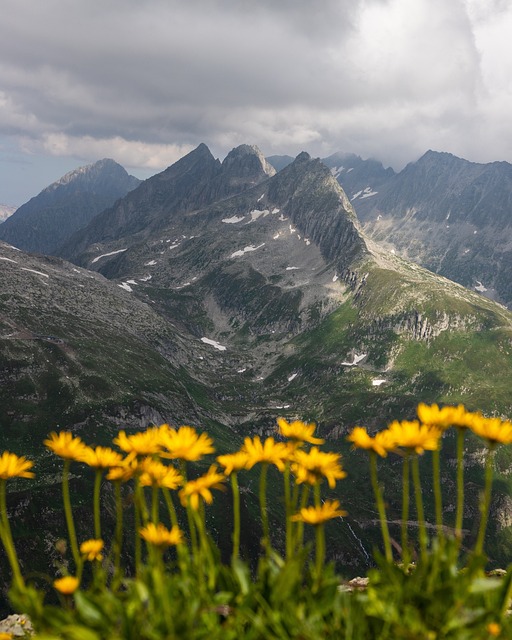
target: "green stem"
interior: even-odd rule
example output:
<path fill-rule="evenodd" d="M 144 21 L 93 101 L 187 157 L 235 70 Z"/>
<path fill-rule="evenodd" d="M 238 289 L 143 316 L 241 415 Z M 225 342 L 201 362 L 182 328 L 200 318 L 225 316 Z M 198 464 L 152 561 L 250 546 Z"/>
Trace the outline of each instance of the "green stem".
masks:
<path fill-rule="evenodd" d="M 178 526 L 178 521 L 175 507 L 173 502 L 172 497 L 168 488 L 163 488 L 163 493 L 165 502 L 167 507 L 170 520 L 172 526 Z"/>
<path fill-rule="evenodd" d="M 423 501 L 421 487 L 419 463 L 419 456 L 415 455 L 412 460 L 412 470 L 416 507 L 419 530 L 419 535 L 420 551 L 422 559 L 425 560 L 427 552 L 427 534 L 425 522 Z"/>
<path fill-rule="evenodd" d="M 406 571 L 409 563 L 408 534 L 409 502 L 410 483 L 409 462 L 409 454 L 407 451 L 404 455 L 403 466 L 402 491 L 403 492 L 402 513 L 401 533 L 402 543 L 402 562 Z"/>
<path fill-rule="evenodd" d="M 93 499 L 94 527 L 94 534 L 96 539 L 101 539 L 100 507 L 100 494 L 102 474 L 102 469 L 98 468 L 95 472 L 94 494 Z"/>
<path fill-rule="evenodd" d="M 64 463 L 62 482 L 63 503 L 65 515 L 69 538 L 72 553 L 77 570 L 81 560 L 79 552 L 71 505 L 69 489 L 69 470 L 71 461 L 65 458 Z"/>
<path fill-rule="evenodd" d="M 444 540 L 443 519 L 442 494 L 441 490 L 440 467 L 440 449 L 435 449 L 432 454 L 433 492 L 434 490 L 435 512 L 438 538 L 441 542 Z"/>
<path fill-rule="evenodd" d="M 463 514 L 464 506 L 464 463 L 463 459 L 464 447 L 465 429 L 461 428 L 457 428 L 457 435 L 457 502 L 455 526 L 455 537 L 460 543 L 462 539 Z"/>
<path fill-rule="evenodd" d="M 231 481 L 233 497 L 233 543 L 232 560 L 234 561 L 239 557 L 240 537 L 240 495 L 237 476 L 237 472 L 232 472 L 231 477 Z"/>
<path fill-rule="evenodd" d="M 483 546 L 487 525 L 490 507 L 493 475 L 493 465 L 495 449 L 495 445 L 489 443 L 486 460 L 485 475 L 485 483 L 483 497 L 480 505 L 481 517 L 480 525 L 477 539 L 475 547 L 475 554 L 480 556 L 483 552 Z"/>
<path fill-rule="evenodd" d="M 300 521 L 297 524 L 297 530 L 296 532 L 297 536 L 296 541 L 296 545 L 299 552 L 303 549 L 304 539 L 304 522 Z M 306 507 L 309 495 L 310 485 L 304 484 L 302 488 L 301 500 L 300 504 L 299 511 Z"/>
<path fill-rule="evenodd" d="M 284 484 L 285 512 L 285 541 L 286 557 L 287 559 L 291 557 L 293 551 L 292 526 L 291 518 L 292 514 L 291 508 L 292 508 L 291 500 L 290 479 L 290 464 L 288 461 L 283 474 Z"/>
<path fill-rule="evenodd" d="M 0 479 L 0 516 L 1 520 L 0 535 L 3 544 L 13 573 L 13 577 L 16 587 L 19 591 L 23 590 L 25 586 L 15 548 L 13 541 L 11 529 L 7 515 L 6 496 L 6 479 Z"/>
<path fill-rule="evenodd" d="M 156 525 L 159 521 L 159 490 L 158 486 L 154 485 L 152 487 L 152 499 L 151 504 L 152 522 Z"/>
<path fill-rule="evenodd" d="M 384 545 L 386 561 L 392 562 L 392 551 L 388 526 L 384 502 L 381 489 L 378 482 L 377 467 L 377 457 L 375 451 L 370 451 L 370 461 L 371 481 L 373 489 L 380 520 L 381 530 Z"/>
<path fill-rule="evenodd" d="M 315 507 L 320 508 L 321 506 L 321 490 L 320 481 L 317 481 L 314 486 L 314 493 Z"/>
<path fill-rule="evenodd" d="M 135 476 L 134 483 L 134 510 L 135 532 L 135 573 L 137 577 L 139 574 L 142 562 L 142 543 L 139 530 L 141 527 L 141 507 L 139 478 Z"/>
<path fill-rule="evenodd" d="M 266 486 L 268 466 L 268 462 L 262 462 L 261 468 L 259 490 L 260 508 L 262 524 L 263 536 L 262 544 L 268 555 L 270 549 L 269 528 L 267 507 L 266 498 Z"/>
<path fill-rule="evenodd" d="M 320 585 L 320 584 L 325 557 L 325 535 L 323 522 L 315 527 L 316 539 L 316 578 L 315 582 L 316 590 Z"/>
<path fill-rule="evenodd" d="M 123 512 L 121 494 L 121 482 L 119 481 L 114 482 L 115 490 L 116 520 L 114 543 L 114 578 L 117 579 L 120 573 L 120 562 L 122 545 L 123 529 Z"/>

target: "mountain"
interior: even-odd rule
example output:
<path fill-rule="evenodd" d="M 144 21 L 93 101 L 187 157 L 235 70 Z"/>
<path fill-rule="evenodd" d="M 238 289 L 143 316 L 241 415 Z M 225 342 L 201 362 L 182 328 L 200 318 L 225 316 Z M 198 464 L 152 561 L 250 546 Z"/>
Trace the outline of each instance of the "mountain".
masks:
<path fill-rule="evenodd" d="M 472 163 L 449 154 L 428 151 L 425 155 L 391 178 L 371 198 L 352 200 L 367 233 L 378 242 L 384 242 L 388 248 L 432 270 L 499 301 L 508 306 L 512 305 L 512 166 L 506 162 L 496 162 L 485 164 Z"/>
<path fill-rule="evenodd" d="M 16 211 L 16 207 L 3 204 L 0 204 L 0 223 L 2 223 Z"/>
<path fill-rule="evenodd" d="M 87 225 L 93 217 L 111 205 L 119 198 L 125 195 L 139 184 L 140 180 L 128 174 L 125 169 L 111 159 L 103 159 L 93 164 L 79 168 L 67 174 L 46 188 L 38 195 L 20 207 L 0 226 L 0 239 L 25 251 L 51 254 L 77 230 Z"/>
<path fill-rule="evenodd" d="M 233 150 L 221 164 L 203 144 L 196 149 L 119 200 L 70 240 L 63 252 L 76 266 L 59 259 L 26 256 L 4 245 L 0 267 L 10 285 L 0 297 L 3 327 L 1 375 L 9 381 L 1 405 L 12 423 L 11 442 L 22 432 L 36 444 L 54 424 L 80 432 L 89 441 L 109 436 L 116 425 L 134 426 L 148 420 L 189 423 L 209 429 L 220 450 L 237 447 L 245 435 L 274 434 L 276 416 L 317 421 L 329 447 L 344 454 L 349 476 L 339 496 L 350 515 L 346 529 L 331 546 L 333 557 L 357 572 L 370 561 L 371 546 L 378 536 L 371 490 L 361 476 L 360 458 L 351 455 L 344 437 L 356 423 L 382 428 L 393 418 L 412 418 L 417 402 L 464 403 L 471 409 L 512 416 L 510 390 L 512 383 L 512 314 L 498 304 L 390 252 L 365 236 L 349 199 L 328 167 L 304 152 L 275 175 L 257 148 L 245 145 Z M 505 558 L 511 517 L 503 497 L 509 489 L 507 453 L 498 455 L 501 482 L 494 507 L 492 560 Z M 478 485 L 482 472 L 478 448 L 472 444 L 474 455 L 467 460 L 468 494 L 465 517 L 469 529 L 478 517 Z M 389 511 L 391 520 L 399 521 L 398 463 L 390 465 Z M 448 441 L 443 466 L 448 488 L 455 450 Z M 253 476 L 248 475 L 245 498 L 249 512 L 256 503 Z M 270 490 L 278 494 L 280 485 L 270 482 Z"/>
<path fill-rule="evenodd" d="M 322 160 L 322 161 L 331 171 L 351 201 L 362 200 L 375 196 L 382 185 L 395 175 L 395 173 L 392 168 L 385 169 L 381 162 L 371 159 L 363 159 L 355 154 L 345 153 L 336 153 Z"/>

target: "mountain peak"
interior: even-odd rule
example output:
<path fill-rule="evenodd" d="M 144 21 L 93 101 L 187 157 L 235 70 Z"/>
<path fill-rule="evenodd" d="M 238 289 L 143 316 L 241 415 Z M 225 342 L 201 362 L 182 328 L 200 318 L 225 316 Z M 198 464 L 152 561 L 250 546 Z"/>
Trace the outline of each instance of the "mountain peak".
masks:
<path fill-rule="evenodd" d="M 252 176 L 255 182 L 259 181 L 261 178 L 270 177 L 276 173 L 275 169 L 265 159 L 262 153 L 258 147 L 254 145 L 243 144 L 232 149 L 222 163 L 222 168 L 225 173 L 233 177 L 246 178 Z"/>
<path fill-rule="evenodd" d="M 303 151 L 297 155 L 295 159 L 295 162 L 303 162 L 311 160 L 311 158 L 310 154 L 305 151 Z"/>

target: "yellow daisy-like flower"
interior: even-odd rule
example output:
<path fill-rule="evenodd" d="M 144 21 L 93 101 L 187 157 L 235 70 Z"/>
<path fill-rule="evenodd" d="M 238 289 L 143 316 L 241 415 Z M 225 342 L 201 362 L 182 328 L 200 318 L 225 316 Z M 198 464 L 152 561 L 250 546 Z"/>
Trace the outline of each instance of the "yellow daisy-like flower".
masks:
<path fill-rule="evenodd" d="M 156 525 L 152 523 L 148 523 L 145 527 L 139 530 L 140 536 L 149 543 L 161 549 L 171 546 L 176 546 L 183 543 L 183 534 L 179 527 L 175 525 L 169 531 L 163 524 L 159 523 Z"/>
<path fill-rule="evenodd" d="M 107 473 L 106 478 L 110 481 L 128 482 L 131 479 L 139 472 L 139 464 L 137 460 L 129 456 L 121 460 L 119 466 L 111 467 Z"/>
<path fill-rule="evenodd" d="M 58 434 L 53 431 L 43 443 L 49 449 L 58 456 L 64 459 L 79 461 L 83 459 L 87 447 L 80 437 L 76 437 L 70 432 L 61 432 Z"/>
<path fill-rule="evenodd" d="M 90 539 L 80 544 L 80 551 L 86 560 L 91 561 L 91 562 L 95 560 L 101 561 L 103 558 L 102 551 L 104 547 L 104 543 L 102 539 Z"/>
<path fill-rule="evenodd" d="M 187 506 L 187 504 L 190 500 L 190 505 L 194 510 L 198 510 L 199 506 L 199 498 L 201 498 L 208 504 L 213 503 L 213 496 L 210 489 L 223 489 L 223 483 L 226 479 L 224 475 L 217 472 L 216 465 L 212 465 L 206 474 L 194 480 L 189 481 L 179 493 L 180 499 L 183 506 Z"/>
<path fill-rule="evenodd" d="M 183 483 L 183 476 L 173 467 L 167 466 L 158 461 L 149 458 L 145 458 L 140 465 L 142 472 L 140 476 L 140 482 L 141 486 L 153 486 L 175 490 Z"/>
<path fill-rule="evenodd" d="M 86 447 L 82 460 L 85 463 L 89 466 L 98 469 L 105 469 L 113 467 L 118 467 L 123 461 L 122 455 L 108 447 L 97 446 L 94 449 L 90 447 Z"/>
<path fill-rule="evenodd" d="M 345 478 L 347 474 L 342 468 L 340 464 L 340 454 L 320 451 L 317 447 L 312 447 L 309 452 L 297 450 L 294 455 L 294 461 L 292 462 L 291 469 L 295 476 L 297 484 L 306 483 L 314 485 L 326 478 L 331 489 L 334 488 L 337 480 Z"/>
<path fill-rule="evenodd" d="M 492 622 L 487 625 L 486 629 L 490 636 L 494 637 L 498 637 L 501 633 L 501 625 L 496 622 Z"/>
<path fill-rule="evenodd" d="M 439 448 L 439 443 L 442 432 L 437 428 L 425 425 L 421 425 L 418 421 L 405 421 L 393 421 L 388 428 L 390 435 L 394 440 L 397 447 L 402 447 L 418 454 L 423 454 L 425 450 L 435 450 Z"/>
<path fill-rule="evenodd" d="M 160 434 L 160 442 L 165 450 L 161 455 L 166 458 L 186 460 L 187 461 L 197 461 L 207 454 L 214 453 L 213 440 L 205 433 L 198 434 L 194 428 L 185 425 L 176 430 L 172 429 L 162 430 Z"/>
<path fill-rule="evenodd" d="M 367 432 L 366 427 L 360 427 L 356 426 L 352 431 L 347 438 L 347 441 L 352 442 L 355 448 L 373 451 L 382 457 L 386 457 L 389 451 L 393 450 L 397 446 L 392 435 L 388 429 L 377 433 L 373 438 Z"/>
<path fill-rule="evenodd" d="M 11 640 L 13 639 L 13 635 L 12 633 L 4 632 L 0 632 L 0 640 Z"/>
<path fill-rule="evenodd" d="M 442 408 L 435 404 L 429 406 L 424 403 L 420 403 L 417 408 L 417 414 L 421 422 L 426 425 L 435 426 L 444 430 L 451 426 L 462 428 L 468 428 L 470 425 L 471 413 L 466 411 L 465 407 L 461 403 L 457 406 L 446 406 Z"/>
<path fill-rule="evenodd" d="M 220 465 L 224 468 L 224 474 L 227 476 L 234 472 L 237 472 L 247 467 L 246 466 L 248 461 L 248 455 L 243 451 L 239 451 L 234 453 L 217 456 L 217 460 Z"/>
<path fill-rule="evenodd" d="M 246 437 L 243 445 L 242 450 L 247 456 L 247 461 L 246 465 L 249 470 L 256 464 L 261 462 L 274 464 L 281 472 L 285 469 L 286 463 L 290 458 L 292 452 L 287 444 L 275 442 L 274 437 L 269 437 L 262 443 L 259 436 L 255 436 L 254 438 Z"/>
<path fill-rule="evenodd" d="M 5 480 L 16 477 L 27 478 L 33 478 L 35 474 L 28 470 L 32 468 L 34 463 L 23 456 L 18 456 L 5 450 L 0 457 L 0 479 Z"/>
<path fill-rule="evenodd" d="M 339 501 L 335 500 L 331 501 L 327 500 L 319 507 L 309 506 L 311 507 L 303 508 L 299 512 L 290 518 L 294 521 L 300 521 L 315 526 L 340 516 L 346 516 L 347 512 L 339 509 L 340 505 Z"/>
<path fill-rule="evenodd" d="M 129 454 L 130 459 L 136 456 L 150 456 L 159 453 L 161 449 L 160 438 L 160 431 L 158 427 L 151 427 L 145 431 L 127 435 L 124 430 L 120 431 L 117 437 L 112 441 L 123 451 Z"/>
<path fill-rule="evenodd" d="M 62 594 L 65 595 L 70 595 L 74 593 L 78 589 L 79 585 L 79 579 L 73 576 L 66 576 L 55 580 L 53 583 L 54 588 Z"/>
<path fill-rule="evenodd" d="M 289 423 L 282 417 L 277 418 L 277 422 L 279 429 L 279 433 L 283 436 L 295 442 L 307 442 L 316 445 L 320 445 L 324 443 L 324 440 L 313 436 L 316 426 L 314 423 L 305 423 L 299 420 Z"/>
<path fill-rule="evenodd" d="M 473 413 L 471 421 L 471 429 L 475 434 L 484 439 L 491 445 L 502 444 L 510 444 L 512 441 L 512 423 L 509 421 L 504 421 L 499 418 L 487 418 L 478 413 Z"/>

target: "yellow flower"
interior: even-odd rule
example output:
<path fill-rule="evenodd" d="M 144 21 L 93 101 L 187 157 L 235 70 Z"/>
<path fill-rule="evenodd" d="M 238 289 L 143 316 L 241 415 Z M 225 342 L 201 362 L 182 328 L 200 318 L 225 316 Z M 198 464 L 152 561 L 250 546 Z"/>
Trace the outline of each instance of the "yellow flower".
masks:
<path fill-rule="evenodd" d="M 434 427 L 422 425 L 417 421 L 405 421 L 393 421 L 388 428 L 390 435 L 395 441 L 396 446 L 405 448 L 418 454 L 422 454 L 426 450 L 435 450 L 439 448 L 439 442 L 441 434 L 440 430 Z"/>
<path fill-rule="evenodd" d="M 248 460 L 247 452 L 246 454 L 244 451 L 239 451 L 234 453 L 230 454 L 221 455 L 217 456 L 217 460 L 220 465 L 224 468 L 224 474 L 227 476 L 234 472 L 237 472 L 246 467 Z"/>
<path fill-rule="evenodd" d="M 119 466 L 123 460 L 122 456 L 117 452 L 108 447 L 98 446 L 95 448 L 86 447 L 82 460 L 85 463 L 89 466 L 98 469 L 104 469 Z"/>
<path fill-rule="evenodd" d="M 302 508 L 299 513 L 294 515 L 291 519 L 294 521 L 299 521 L 313 525 L 319 525 L 331 519 L 341 516 L 346 516 L 347 512 L 339 509 L 340 505 L 339 501 L 335 500 L 331 501 L 327 500 L 319 507 L 310 506 L 306 508 Z"/>
<path fill-rule="evenodd" d="M 183 543 L 183 535 L 178 526 L 174 525 L 171 530 L 167 529 L 163 524 L 159 523 L 156 525 L 152 523 L 148 523 L 145 527 L 140 529 L 139 532 L 141 537 L 151 544 L 162 549 L 171 546 L 176 546 Z"/>
<path fill-rule="evenodd" d="M 417 414 L 422 423 L 427 425 L 434 426 L 444 430 L 451 426 L 462 428 L 470 427 L 471 413 L 466 411 L 465 407 L 461 403 L 457 406 L 446 406 L 440 409 L 437 404 L 429 406 L 424 403 L 420 403 L 417 408 Z"/>
<path fill-rule="evenodd" d="M 121 460 L 119 466 L 113 467 L 110 468 L 106 476 L 107 480 L 113 481 L 128 482 L 139 470 L 139 465 L 137 460 L 129 457 Z"/>
<path fill-rule="evenodd" d="M 158 427 L 152 427 L 143 432 L 140 432 L 129 435 L 123 430 L 119 432 L 117 437 L 112 441 L 123 451 L 129 454 L 130 459 L 136 456 L 150 456 L 159 453 L 161 449 L 160 438 L 160 431 Z"/>
<path fill-rule="evenodd" d="M 13 639 L 13 635 L 11 633 L 5 632 L 0 632 L 0 640 L 11 640 Z"/>
<path fill-rule="evenodd" d="M 44 440 L 44 444 L 59 457 L 70 460 L 81 461 L 87 447 L 80 437 L 76 437 L 70 432 L 60 432 L 59 434 L 51 432 L 48 439 Z"/>
<path fill-rule="evenodd" d="M 188 501 L 190 501 L 190 505 L 194 510 L 198 510 L 200 496 L 208 504 L 213 503 L 213 496 L 210 489 L 224 489 L 222 484 L 225 480 L 224 475 L 217 472 L 216 465 L 212 465 L 206 474 L 194 480 L 189 481 L 179 493 L 180 499 L 183 506 L 187 506 Z"/>
<path fill-rule="evenodd" d="M 486 629 L 489 634 L 493 637 L 497 637 L 500 635 L 501 631 L 501 627 L 500 623 L 492 622 L 487 625 Z"/>
<path fill-rule="evenodd" d="M 387 430 L 379 432 L 373 437 L 368 434 L 365 427 L 355 427 L 347 438 L 348 441 L 353 443 L 354 448 L 364 449 L 369 451 L 373 451 L 382 457 L 386 457 L 388 452 L 392 450 L 396 447 L 396 444 L 391 433 Z"/>
<path fill-rule="evenodd" d="M 478 413 L 473 413 L 471 421 L 471 429 L 475 434 L 488 441 L 489 445 L 502 444 L 510 444 L 512 441 L 512 423 L 508 421 L 504 421 L 499 418 L 486 418 Z"/>
<path fill-rule="evenodd" d="M 291 451 L 287 444 L 283 443 L 276 443 L 272 437 L 267 438 L 263 443 L 258 435 L 253 438 L 246 437 L 242 449 L 247 455 L 247 468 L 250 469 L 256 464 L 261 462 L 274 464 L 280 471 L 284 471 L 285 467 L 285 462 L 290 459 Z"/>
<path fill-rule="evenodd" d="M 81 543 L 80 547 L 80 551 L 87 561 L 92 561 L 96 560 L 101 561 L 103 557 L 102 553 L 101 553 L 104 547 L 104 542 L 100 539 L 91 539 Z"/>
<path fill-rule="evenodd" d="M 213 441 L 206 433 L 198 434 L 195 429 L 189 426 L 181 426 L 178 430 L 170 429 L 160 431 L 160 440 L 165 450 L 162 454 L 163 457 L 180 459 L 188 461 L 199 461 L 203 456 L 214 452 Z"/>
<path fill-rule="evenodd" d="M 65 595 L 70 595 L 74 593 L 78 589 L 79 585 L 79 579 L 73 576 L 66 576 L 55 580 L 53 583 L 54 588 L 62 594 Z"/>
<path fill-rule="evenodd" d="M 173 490 L 177 489 L 183 483 L 183 477 L 174 467 L 170 467 L 150 458 L 147 458 L 141 462 L 140 467 L 142 471 L 140 478 L 140 482 L 141 486 L 154 486 L 162 488 L 167 488 Z"/>
<path fill-rule="evenodd" d="M 278 417 L 277 421 L 279 429 L 279 433 L 283 436 L 297 442 L 307 442 L 316 445 L 320 445 L 324 443 L 324 440 L 313 436 L 316 426 L 313 422 L 308 424 L 298 420 L 288 423 L 284 418 Z"/>
<path fill-rule="evenodd" d="M 32 468 L 34 463 L 23 456 L 17 456 L 16 454 L 4 451 L 0 458 L 0 479 L 5 480 L 16 477 L 29 478 L 33 478 L 35 474 L 28 470 Z"/>
<path fill-rule="evenodd" d="M 294 455 L 294 460 L 290 468 L 295 475 L 297 484 L 306 483 L 314 485 L 321 481 L 325 476 L 330 487 L 335 488 L 336 480 L 345 478 L 347 474 L 342 468 L 340 464 L 340 455 L 329 452 L 322 452 L 316 447 L 312 447 L 309 452 L 297 450 Z"/>

